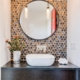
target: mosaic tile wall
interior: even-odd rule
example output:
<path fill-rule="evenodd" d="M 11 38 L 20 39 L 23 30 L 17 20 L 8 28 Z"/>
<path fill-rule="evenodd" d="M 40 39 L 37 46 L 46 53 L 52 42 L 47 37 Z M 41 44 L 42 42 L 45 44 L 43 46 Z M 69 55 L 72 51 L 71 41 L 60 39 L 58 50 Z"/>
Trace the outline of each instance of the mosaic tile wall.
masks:
<path fill-rule="evenodd" d="M 46 39 L 42 40 L 35 40 L 30 38 L 24 34 L 22 30 L 19 22 L 20 14 L 22 10 L 25 6 L 27 4 L 27 0 L 11 0 L 11 39 L 13 39 L 15 35 L 19 35 L 22 36 L 22 41 L 27 45 L 25 46 L 27 47 L 23 48 L 21 56 L 21 61 L 25 61 L 25 58 L 26 54 L 31 53 L 39 53 L 37 54 L 42 53 L 44 53 L 43 51 L 39 51 L 36 49 L 36 45 L 46 45 L 47 47 L 47 49 L 45 53 L 49 53 L 50 53 L 56 56 L 56 61 L 61 57 L 65 57 L 66 59 L 67 55 L 67 0 L 48 0 L 56 9 L 59 15 L 59 26 L 58 24 L 57 29 L 55 33 L 50 37 Z M 13 59 L 13 55 L 11 55 L 11 59 Z M 30 3 L 31 0 L 29 0 Z"/>

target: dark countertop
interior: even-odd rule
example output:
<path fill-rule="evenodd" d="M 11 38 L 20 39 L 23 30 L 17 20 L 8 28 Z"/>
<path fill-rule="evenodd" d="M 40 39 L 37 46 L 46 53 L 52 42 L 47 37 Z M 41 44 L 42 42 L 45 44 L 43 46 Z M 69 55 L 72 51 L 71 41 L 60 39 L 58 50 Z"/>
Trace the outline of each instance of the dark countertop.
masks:
<path fill-rule="evenodd" d="M 5 65 L 0 68 L 4 69 L 3 68 L 16 69 L 40 69 L 41 70 L 42 69 L 51 70 L 49 69 L 54 70 L 58 69 L 65 70 L 75 70 L 80 69 L 79 67 L 69 62 L 67 65 L 61 65 L 57 62 L 56 62 L 51 66 L 43 66 L 45 67 L 40 66 L 38 67 L 34 66 L 30 66 L 25 62 L 21 62 L 18 64 L 12 63 L 14 62 L 9 61 L 9 62 L 5 64 Z"/>

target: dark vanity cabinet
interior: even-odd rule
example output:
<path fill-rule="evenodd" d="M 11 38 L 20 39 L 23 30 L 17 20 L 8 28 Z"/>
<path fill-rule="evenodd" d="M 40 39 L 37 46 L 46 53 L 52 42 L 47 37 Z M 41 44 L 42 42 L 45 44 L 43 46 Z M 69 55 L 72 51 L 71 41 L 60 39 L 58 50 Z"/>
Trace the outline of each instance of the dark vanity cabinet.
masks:
<path fill-rule="evenodd" d="M 80 80 L 80 71 L 79 67 L 76 66 L 70 63 L 67 65 L 59 65 L 56 61 L 52 66 L 46 67 L 35 67 L 29 66 L 26 62 L 22 62 L 19 64 L 15 64 L 12 62 L 8 62 L 8 63 L 4 65 L 1 69 L 1 80 Z"/>

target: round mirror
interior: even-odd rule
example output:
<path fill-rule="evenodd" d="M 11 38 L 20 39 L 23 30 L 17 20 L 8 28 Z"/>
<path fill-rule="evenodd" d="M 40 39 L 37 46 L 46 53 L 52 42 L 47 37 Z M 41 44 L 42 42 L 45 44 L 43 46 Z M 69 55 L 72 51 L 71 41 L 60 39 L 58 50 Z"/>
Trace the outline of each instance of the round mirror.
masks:
<path fill-rule="evenodd" d="M 21 13 L 20 20 L 21 27 L 25 34 L 31 38 L 36 39 L 43 39 L 47 38 L 53 34 L 55 32 L 56 28 L 56 11 L 52 5 L 47 2 L 43 1 L 34 1 L 26 5 L 24 9 L 23 9 Z"/>

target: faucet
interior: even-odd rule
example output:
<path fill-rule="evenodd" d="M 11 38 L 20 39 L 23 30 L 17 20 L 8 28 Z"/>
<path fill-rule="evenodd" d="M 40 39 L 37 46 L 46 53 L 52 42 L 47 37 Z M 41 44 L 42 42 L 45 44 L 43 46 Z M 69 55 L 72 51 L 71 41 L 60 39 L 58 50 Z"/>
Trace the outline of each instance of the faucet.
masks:
<path fill-rule="evenodd" d="M 46 47 L 48 46 L 44 45 L 37 45 L 37 50 L 42 50 L 44 53 L 46 51 Z"/>

